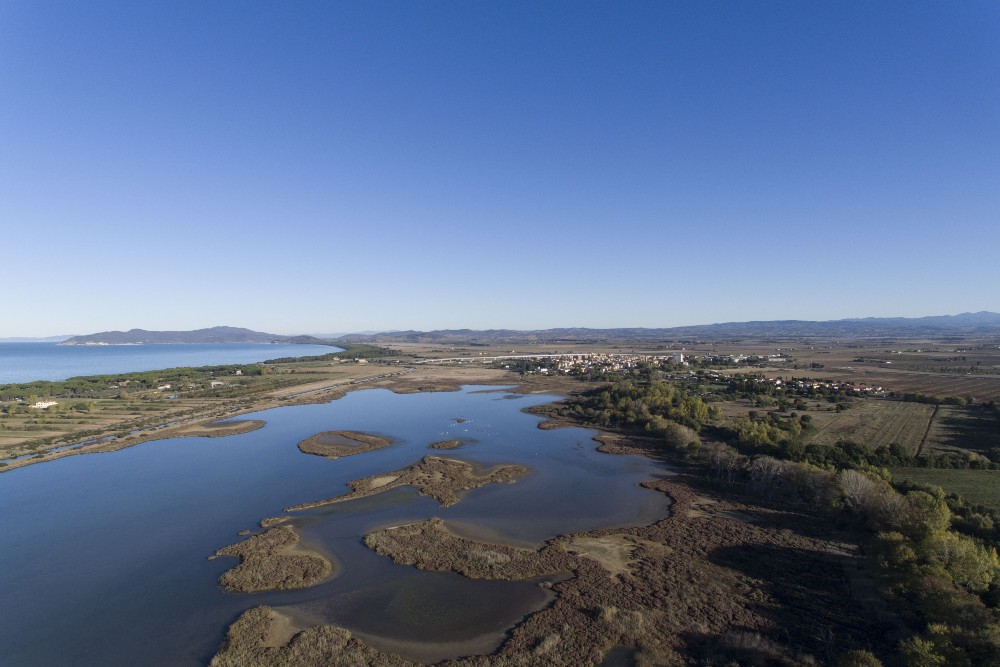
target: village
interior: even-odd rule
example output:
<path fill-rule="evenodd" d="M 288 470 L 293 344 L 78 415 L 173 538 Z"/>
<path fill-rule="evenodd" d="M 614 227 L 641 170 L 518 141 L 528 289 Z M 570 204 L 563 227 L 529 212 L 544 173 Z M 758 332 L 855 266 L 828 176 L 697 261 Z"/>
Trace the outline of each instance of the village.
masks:
<path fill-rule="evenodd" d="M 791 393 L 805 396 L 828 395 L 866 396 L 885 397 L 892 393 L 882 386 L 851 382 L 766 374 L 768 364 L 787 364 L 792 360 L 786 355 L 686 355 L 682 352 L 672 352 L 668 354 L 619 354 L 609 353 L 530 355 L 514 355 L 495 358 L 497 364 L 506 370 L 520 371 L 525 374 L 558 374 L 593 377 L 636 374 L 655 371 L 654 378 L 660 380 L 728 385 L 749 380 L 765 389 L 763 393 Z M 749 376 L 746 372 L 732 372 L 741 369 L 751 369 L 757 367 L 762 370 Z"/>

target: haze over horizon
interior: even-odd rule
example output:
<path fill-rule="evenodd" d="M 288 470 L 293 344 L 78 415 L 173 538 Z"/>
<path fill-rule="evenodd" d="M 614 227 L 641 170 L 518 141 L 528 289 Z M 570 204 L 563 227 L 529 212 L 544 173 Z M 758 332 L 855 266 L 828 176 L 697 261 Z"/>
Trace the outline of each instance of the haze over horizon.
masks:
<path fill-rule="evenodd" d="M 989 249 L 1000 247 L 1000 10 L 996 3 L 570 3 L 149 3 L 12 1 L 0 5 L 0 263 L 8 280 L 0 338 L 132 329 L 188 330 L 228 324 L 281 334 L 398 329 L 663 327 L 758 320 L 826 320 L 1000 311 L 1000 267 Z"/>
<path fill-rule="evenodd" d="M 254 329 L 248 327 L 225 325 L 215 325 L 208 327 L 198 327 L 190 330 L 173 328 L 156 331 L 167 331 L 182 332 L 218 328 L 227 328 L 248 329 L 260 333 L 267 333 L 283 336 L 312 336 L 320 338 L 335 338 L 348 335 L 362 335 L 385 334 L 409 331 L 425 331 L 446 330 L 440 327 L 431 329 L 420 330 L 409 327 L 398 327 L 379 330 L 364 330 L 335 332 L 299 331 L 281 331 L 270 329 Z M 124 330 L 111 330 L 93 331 L 32 337 L 28 336 L 20 336 L 0 337 L 0 342 L 59 339 L 63 340 L 79 336 L 84 336 L 115 331 L 127 331 L 136 330 L 155 331 L 141 327 L 130 327 Z M 903 319 L 915 321 L 925 319 L 977 317 L 980 322 L 985 317 L 988 321 L 1000 323 L 1000 314 L 989 311 L 979 311 L 942 315 L 926 315 Z M 845 322 L 871 320 L 898 319 L 893 316 L 884 317 L 852 318 L 842 318 L 835 320 L 820 320 L 817 322 Z M 684 323 L 673 326 L 682 327 L 714 326 L 740 323 L 731 322 Z M 622 325 L 609 327 L 605 329 L 655 329 L 672 327 L 651 327 Z M 579 327 L 570 325 L 534 329 L 538 331 L 553 329 L 600 329 L 593 327 Z M 514 329 L 510 327 L 496 327 L 497 330 L 534 331 L 531 329 Z M 486 330 L 469 327 L 454 327 L 453 330 Z M 769 322 L 792 321 L 815 322 L 791 318 L 786 320 L 772 320 Z M 761 321 L 746 321 L 757 323 Z"/>

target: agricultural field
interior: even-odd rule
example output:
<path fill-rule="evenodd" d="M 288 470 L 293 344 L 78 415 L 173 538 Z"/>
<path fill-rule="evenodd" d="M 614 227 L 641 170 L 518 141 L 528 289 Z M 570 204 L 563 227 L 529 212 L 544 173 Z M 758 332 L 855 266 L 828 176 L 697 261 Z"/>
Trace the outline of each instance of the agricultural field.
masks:
<path fill-rule="evenodd" d="M 913 392 L 942 397 L 955 396 L 985 402 L 1000 399 L 1000 349 L 997 345 L 971 341 L 943 343 L 939 341 L 914 340 L 898 341 L 885 340 L 868 343 L 851 343 L 817 342 L 813 345 L 777 345 L 766 352 L 787 354 L 792 360 L 790 364 L 767 369 L 769 373 L 785 375 L 806 376 L 878 386 L 901 393 Z M 718 352 L 751 354 L 765 352 L 759 345 L 743 345 Z"/>
<path fill-rule="evenodd" d="M 937 468 L 893 468 L 892 473 L 895 480 L 901 481 L 907 478 L 914 482 L 940 486 L 947 492 L 956 493 L 971 502 L 1000 510 L 1000 471 L 992 470 Z"/>
<path fill-rule="evenodd" d="M 851 408 L 843 412 L 809 411 L 815 430 L 808 442 L 818 444 L 831 445 L 842 439 L 851 440 L 875 448 L 897 443 L 913 456 L 924 454 L 971 451 L 987 457 L 993 448 L 1000 447 L 1000 420 L 994 415 L 975 407 L 943 406 L 892 400 L 864 399 L 853 403 Z"/>
<path fill-rule="evenodd" d="M 1000 448 L 1000 418 L 995 414 L 973 407 L 967 408 L 952 406 L 940 406 L 935 417 L 927 438 L 927 446 L 930 452 L 952 452 L 971 451 L 989 457 L 993 448 Z"/>
<path fill-rule="evenodd" d="M 896 443 L 913 455 L 918 455 L 935 411 L 934 405 L 891 400 L 866 399 L 853 402 L 851 408 L 843 412 L 809 411 L 815 431 L 807 442 L 832 446 L 839 440 L 850 440 L 875 448 Z"/>

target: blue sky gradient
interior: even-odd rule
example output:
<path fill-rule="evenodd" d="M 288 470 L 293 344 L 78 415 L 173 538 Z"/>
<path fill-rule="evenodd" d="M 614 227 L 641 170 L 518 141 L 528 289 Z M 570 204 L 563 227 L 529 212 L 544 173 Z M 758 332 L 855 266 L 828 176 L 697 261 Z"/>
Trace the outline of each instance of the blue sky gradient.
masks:
<path fill-rule="evenodd" d="M 928 315 L 1000 309 L 1000 4 L 993 2 L 357 2 L 85 2 L 0 0 L 0 263 L 7 281 L 0 336 L 82 333 L 120 328 L 187 329 L 226 324 L 284 334 L 379 329 L 667 326 L 725 321 Z"/>

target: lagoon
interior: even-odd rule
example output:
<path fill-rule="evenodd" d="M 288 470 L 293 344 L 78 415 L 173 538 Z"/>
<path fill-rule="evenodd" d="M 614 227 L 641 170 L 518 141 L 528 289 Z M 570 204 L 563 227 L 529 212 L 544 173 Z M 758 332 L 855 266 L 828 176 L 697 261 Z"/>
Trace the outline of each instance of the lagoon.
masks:
<path fill-rule="evenodd" d="M 0 384 L 32 382 L 37 380 L 60 381 L 71 377 L 148 371 L 169 368 L 213 365 L 254 363 L 276 358 L 325 355 L 338 351 L 342 348 L 319 345 L 247 344 L 178 344 L 67 346 L 54 343 L 0 343 Z"/>
<path fill-rule="evenodd" d="M 667 515 L 669 499 L 637 485 L 665 473 L 649 458 L 596 453 L 591 431 L 577 428 L 544 431 L 524 408 L 556 399 L 550 395 L 515 395 L 496 387 L 466 387 L 457 392 L 398 395 L 382 389 L 359 390 L 331 403 L 281 407 L 240 417 L 267 420 L 264 429 L 230 437 L 158 440 L 117 452 L 71 457 L 0 474 L 0 555 L 5 581 L 0 597 L 6 620 L 0 626 L 0 653 L 8 665 L 67 664 L 92 665 L 204 665 L 219 646 L 228 625 L 245 609 L 265 603 L 295 617 L 342 625 L 375 645 L 418 659 L 434 660 L 493 649 L 514 622 L 547 602 L 547 592 L 532 582 L 474 581 L 455 575 L 399 566 L 363 547 L 362 535 L 382 527 L 438 517 L 506 541 L 536 545 L 556 535 L 596 528 L 647 524 Z M 459 503 L 447 509 L 408 488 L 293 514 L 303 541 L 329 555 L 340 567 L 339 576 L 311 589 L 245 595 L 226 593 L 217 586 L 218 577 L 237 562 L 232 558 L 206 559 L 218 549 L 238 540 L 237 533 L 291 506 L 344 492 L 352 479 L 403 468 L 435 452 L 428 444 L 457 437 L 467 444 L 446 455 L 485 465 L 508 463 L 527 465 L 532 473 L 512 485 L 498 484 L 471 490 Z M 296 443 L 320 432 L 340 429 L 375 433 L 393 439 L 390 447 L 336 460 L 300 453 Z"/>

